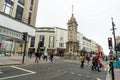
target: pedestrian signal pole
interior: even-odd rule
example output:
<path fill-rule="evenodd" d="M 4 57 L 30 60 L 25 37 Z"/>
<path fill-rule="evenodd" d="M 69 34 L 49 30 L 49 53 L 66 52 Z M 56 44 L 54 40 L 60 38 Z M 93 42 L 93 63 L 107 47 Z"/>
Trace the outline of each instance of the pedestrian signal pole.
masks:
<path fill-rule="evenodd" d="M 22 64 L 24 64 L 24 58 L 26 53 L 26 49 L 27 39 L 28 33 L 27 32 L 23 32 L 22 37 L 22 38 L 24 45 L 24 50 L 23 55 Z"/>
<path fill-rule="evenodd" d="M 114 73 L 113 60 L 113 53 L 112 48 L 113 50 L 112 41 L 112 37 L 109 37 L 108 40 L 108 47 L 110 50 L 110 71 L 112 76 L 112 80 L 114 80 Z"/>
<path fill-rule="evenodd" d="M 110 30 L 113 30 L 112 34 L 113 32 L 114 44 L 114 50 L 116 54 L 116 59 L 117 57 L 117 53 L 116 44 L 115 31 L 116 28 L 114 27 L 116 26 L 113 20 L 113 18 L 111 18 L 112 22 L 112 29 Z"/>

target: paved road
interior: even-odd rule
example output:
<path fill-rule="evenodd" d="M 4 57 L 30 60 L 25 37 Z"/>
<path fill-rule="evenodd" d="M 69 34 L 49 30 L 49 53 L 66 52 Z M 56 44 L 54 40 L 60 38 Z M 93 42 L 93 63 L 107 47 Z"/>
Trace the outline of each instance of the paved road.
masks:
<path fill-rule="evenodd" d="M 102 70 L 101 72 L 93 71 L 92 71 L 90 66 L 85 65 L 85 67 L 84 68 L 80 68 L 80 67 L 79 63 L 71 63 L 67 61 L 60 58 L 59 58 L 57 59 L 56 59 L 54 63 L 48 62 L 50 63 L 42 64 L 34 64 L 19 66 L 15 66 L 1 67 L 0 69 L 2 73 L 0 75 L 0 80 L 96 80 L 96 78 L 100 78 L 101 80 L 105 80 L 106 75 L 106 71 Z"/>

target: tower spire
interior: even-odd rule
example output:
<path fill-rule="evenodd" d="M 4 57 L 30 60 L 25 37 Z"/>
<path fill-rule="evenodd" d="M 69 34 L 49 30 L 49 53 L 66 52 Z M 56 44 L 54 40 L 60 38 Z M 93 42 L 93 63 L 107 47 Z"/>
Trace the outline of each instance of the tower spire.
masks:
<path fill-rule="evenodd" d="M 74 7 L 72 3 L 72 15 L 73 13 L 73 7 Z"/>
<path fill-rule="evenodd" d="M 73 16 L 74 7 L 72 3 L 72 5 L 72 18 Z"/>

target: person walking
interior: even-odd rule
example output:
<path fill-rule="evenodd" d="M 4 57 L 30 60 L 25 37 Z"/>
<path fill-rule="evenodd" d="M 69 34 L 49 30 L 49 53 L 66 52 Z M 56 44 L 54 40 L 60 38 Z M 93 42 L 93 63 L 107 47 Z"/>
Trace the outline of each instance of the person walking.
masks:
<path fill-rule="evenodd" d="M 97 61 L 98 65 L 97 64 L 98 72 L 100 72 L 100 68 L 104 67 L 105 66 L 101 63 L 100 59 L 101 57 L 100 52 L 97 57 Z"/>
<path fill-rule="evenodd" d="M 52 52 L 50 55 L 50 61 L 53 62 L 53 60 L 54 54 Z"/>
<path fill-rule="evenodd" d="M 92 61 L 92 66 L 91 68 L 93 71 L 98 69 L 96 68 L 98 67 L 97 64 L 98 66 L 97 57 L 95 56 L 93 56 Z"/>
<path fill-rule="evenodd" d="M 37 62 L 38 64 L 39 53 L 39 49 L 37 49 L 37 52 L 35 54 L 36 59 L 35 60 L 35 64 Z"/>
<path fill-rule="evenodd" d="M 46 60 L 47 62 L 47 56 L 48 56 L 46 52 L 44 55 L 43 53 L 43 60 Z"/>
<path fill-rule="evenodd" d="M 89 65 L 90 60 L 90 56 L 88 55 L 86 56 L 87 64 Z"/>
<path fill-rule="evenodd" d="M 30 49 L 29 54 L 30 60 L 32 57 L 32 51 Z"/>
<path fill-rule="evenodd" d="M 81 66 L 79 67 L 83 68 L 84 67 L 84 63 L 85 59 L 82 53 L 80 56 Z"/>

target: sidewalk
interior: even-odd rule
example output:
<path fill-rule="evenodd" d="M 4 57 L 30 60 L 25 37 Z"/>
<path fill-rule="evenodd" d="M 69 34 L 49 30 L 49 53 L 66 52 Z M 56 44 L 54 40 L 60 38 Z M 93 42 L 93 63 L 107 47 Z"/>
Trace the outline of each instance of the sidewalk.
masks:
<path fill-rule="evenodd" d="M 0 56 L 0 66 L 4 66 L 13 65 L 22 65 L 23 56 L 17 55 L 14 55 L 10 56 Z M 25 65 L 30 64 L 37 64 L 33 61 L 35 61 L 35 57 L 33 56 L 31 59 L 27 56 L 25 56 L 24 60 L 24 64 L 27 64 Z M 38 63 L 47 63 L 51 61 L 43 61 L 42 59 L 38 61 L 40 62 Z"/>

